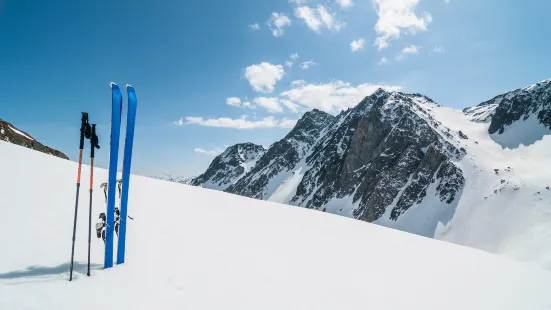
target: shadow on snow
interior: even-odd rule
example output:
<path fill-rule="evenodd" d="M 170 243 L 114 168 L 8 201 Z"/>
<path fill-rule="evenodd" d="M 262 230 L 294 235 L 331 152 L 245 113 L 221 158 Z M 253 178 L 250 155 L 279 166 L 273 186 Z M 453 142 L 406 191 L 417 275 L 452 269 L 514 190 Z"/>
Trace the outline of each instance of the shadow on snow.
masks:
<path fill-rule="evenodd" d="M 55 275 L 61 274 L 69 272 L 70 262 L 69 262 L 54 266 L 40 266 L 36 265 L 30 266 L 25 269 L 12 271 L 5 273 L 0 273 L 0 279 L 13 279 L 31 277 L 35 277 Z M 87 274 L 87 263 L 74 262 L 73 267 L 73 272 L 76 273 Z M 96 270 L 103 269 L 103 265 L 99 264 L 91 264 L 90 267 L 91 270 Z"/>

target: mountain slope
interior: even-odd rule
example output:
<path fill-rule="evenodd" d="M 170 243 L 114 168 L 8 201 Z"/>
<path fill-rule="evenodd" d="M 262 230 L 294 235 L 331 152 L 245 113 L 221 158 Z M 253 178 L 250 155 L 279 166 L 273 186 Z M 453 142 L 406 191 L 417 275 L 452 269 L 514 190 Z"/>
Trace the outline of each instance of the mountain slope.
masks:
<path fill-rule="evenodd" d="M 332 116 L 324 112 L 315 109 L 304 114 L 290 133 L 281 140 L 273 144 L 266 153 L 261 157 L 256 165 L 242 178 L 233 185 L 227 189 L 228 192 L 259 199 L 270 199 L 273 194 L 277 191 L 281 183 L 287 181 L 301 170 L 301 162 L 309 154 L 310 150 L 320 136 L 323 129 L 333 120 Z"/>
<path fill-rule="evenodd" d="M 252 171 L 242 180 L 260 180 L 275 190 L 271 195 L 261 194 L 263 189 L 244 183 L 238 191 L 227 190 L 241 195 L 310 208 L 358 219 L 433 238 L 441 239 L 504 255 L 551 269 L 551 251 L 547 245 L 551 243 L 551 214 L 547 210 L 551 202 L 551 159 L 548 155 L 551 148 L 551 132 L 547 117 L 551 102 L 551 79 L 494 97 L 478 106 L 460 111 L 442 106 L 423 95 L 380 90 L 367 97 L 354 108 L 342 112 L 321 129 L 318 138 L 300 163 L 287 169 L 283 177 Z M 269 162 L 283 160 L 285 152 L 274 152 Z"/>
<path fill-rule="evenodd" d="M 59 151 L 44 145 L 36 140 L 31 136 L 27 133 L 18 129 L 12 124 L 0 119 L 0 141 L 5 141 L 51 155 L 65 159 L 69 159 L 66 155 Z"/>
<path fill-rule="evenodd" d="M 75 163 L 63 160 L 0 142 L 0 170 L 3 174 L 0 199 L 0 209 L 4 217 L 18 220 L 4 222 L 2 228 L 8 233 L 0 234 L 0 246 L 9 249 L 9 255 L 0 255 L 0 309 L 107 309 L 389 309 L 482 309 L 548 309 L 551 304 L 551 272 L 530 268 L 494 255 L 397 231 L 371 224 L 300 208 L 288 207 L 205 189 L 135 176 L 131 177 L 129 212 L 135 219 L 128 223 L 126 264 L 102 271 L 103 243 L 93 235 L 92 242 L 92 277 L 86 277 L 88 213 L 85 207 L 79 213 L 75 254 L 76 278 L 68 283 L 68 266 L 73 218 Z M 102 192 L 96 191 L 94 195 L 94 217 L 105 209 Z M 95 169 L 97 185 L 107 178 L 106 170 Z M 89 196 L 81 193 L 80 205 L 87 206 Z M 84 165 L 82 178 L 87 181 L 89 168 Z"/>
<path fill-rule="evenodd" d="M 201 186 L 212 189 L 224 190 L 236 182 L 254 167 L 256 163 L 266 151 L 262 146 L 251 143 L 245 143 L 241 144 L 237 144 L 228 148 L 214 159 L 208 169 L 203 174 L 192 180 L 190 184 L 196 186 Z"/>

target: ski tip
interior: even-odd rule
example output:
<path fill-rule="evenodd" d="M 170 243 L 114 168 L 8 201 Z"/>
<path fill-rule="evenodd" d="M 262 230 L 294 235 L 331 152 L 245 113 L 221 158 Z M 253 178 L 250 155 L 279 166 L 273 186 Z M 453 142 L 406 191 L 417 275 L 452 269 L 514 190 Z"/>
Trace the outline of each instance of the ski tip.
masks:
<path fill-rule="evenodd" d="M 129 88 L 133 88 L 133 86 L 129 84 L 126 84 L 126 88 L 128 89 Z"/>
<path fill-rule="evenodd" d="M 110 86 L 111 88 L 119 86 L 116 84 L 117 83 L 112 82 L 110 82 Z"/>

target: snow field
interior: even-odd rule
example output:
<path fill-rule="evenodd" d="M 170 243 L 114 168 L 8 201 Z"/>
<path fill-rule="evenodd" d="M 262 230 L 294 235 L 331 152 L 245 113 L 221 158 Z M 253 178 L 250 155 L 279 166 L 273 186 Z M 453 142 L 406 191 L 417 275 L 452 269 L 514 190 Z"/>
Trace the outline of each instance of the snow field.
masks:
<path fill-rule="evenodd" d="M 326 213 L 246 198 L 206 189 L 135 176 L 131 177 L 129 212 L 135 219 L 128 222 L 127 263 L 103 271 L 103 241 L 92 236 L 92 277 L 85 277 L 87 238 L 88 166 L 83 167 L 76 251 L 76 279 L 68 283 L 68 275 L 77 164 L 0 141 L 0 206 L 4 219 L 0 236 L 0 309 L 322 309 L 549 309 L 551 305 L 551 273 L 484 252 Z M 94 218 L 106 208 L 103 193 L 97 188 L 108 177 L 105 170 L 95 169 Z"/>

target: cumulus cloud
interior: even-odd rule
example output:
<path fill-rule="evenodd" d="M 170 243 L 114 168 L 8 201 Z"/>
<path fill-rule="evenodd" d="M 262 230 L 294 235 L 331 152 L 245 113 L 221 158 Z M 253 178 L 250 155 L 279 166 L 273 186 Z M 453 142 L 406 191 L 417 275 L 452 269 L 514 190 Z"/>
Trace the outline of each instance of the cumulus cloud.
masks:
<path fill-rule="evenodd" d="M 287 68 L 292 68 L 294 64 L 292 61 L 287 61 L 286 60 L 285 65 Z"/>
<path fill-rule="evenodd" d="M 379 50 L 386 48 L 390 45 L 389 41 L 400 37 L 403 30 L 410 34 L 414 34 L 418 31 L 427 31 L 427 27 L 432 21 L 432 17 L 429 12 L 424 12 L 419 18 L 414 11 L 420 0 L 373 0 L 374 6 L 378 16 L 378 20 L 375 26 L 375 30 L 378 35 L 376 39 L 375 44 Z"/>
<path fill-rule="evenodd" d="M 340 6 L 342 8 L 348 8 L 353 6 L 353 1 L 351 0 L 337 0 L 337 2 Z"/>
<path fill-rule="evenodd" d="M 316 108 L 332 114 L 336 114 L 343 110 L 356 106 L 360 101 L 380 88 L 385 89 L 389 91 L 402 89 L 398 86 L 376 84 L 368 84 L 366 83 L 355 86 L 339 80 L 324 84 L 308 84 L 304 81 L 300 80 L 292 83 L 292 89 L 282 92 L 279 96 L 310 109 Z"/>
<path fill-rule="evenodd" d="M 256 105 L 265 109 L 269 112 L 272 113 L 281 113 L 284 111 L 282 106 L 280 103 L 278 98 L 272 97 L 258 97 L 253 99 L 253 101 Z"/>
<path fill-rule="evenodd" d="M 242 102 L 240 98 L 236 97 L 231 97 L 226 99 L 226 104 L 232 106 L 242 108 L 257 109 L 255 108 L 257 107 L 250 103 L 252 102 L 244 101 Z"/>
<path fill-rule="evenodd" d="M 353 40 L 350 45 L 352 53 L 363 49 L 364 47 L 364 43 L 365 43 L 364 39 L 359 39 L 357 40 Z"/>
<path fill-rule="evenodd" d="M 258 23 L 253 24 L 249 25 L 249 27 L 252 31 L 256 31 L 260 29 L 260 27 Z"/>
<path fill-rule="evenodd" d="M 245 77 L 249 82 L 254 91 L 259 92 L 265 93 L 269 93 L 273 92 L 275 85 L 278 81 L 282 79 L 284 72 L 283 66 L 279 65 L 273 65 L 266 62 L 262 62 L 261 64 L 248 66 L 245 70 Z"/>
<path fill-rule="evenodd" d="M 216 156 L 222 153 L 224 150 L 220 148 L 214 148 L 210 150 L 206 150 L 201 148 L 195 148 L 194 151 L 198 153 L 210 156 Z"/>
<path fill-rule="evenodd" d="M 279 13 L 273 12 L 270 19 L 268 22 L 268 26 L 270 30 L 271 30 L 274 37 L 279 37 L 283 35 L 284 33 L 284 29 L 285 27 L 290 25 L 291 21 L 287 16 L 282 13 Z"/>
<path fill-rule="evenodd" d="M 418 54 L 421 48 L 420 46 L 412 45 L 411 46 L 405 47 L 402 51 L 403 53 L 408 54 Z"/>
<path fill-rule="evenodd" d="M 209 127 L 225 128 L 246 129 L 269 128 L 292 128 L 291 124 L 297 120 L 292 120 L 285 118 L 278 120 L 271 116 L 258 120 L 248 120 L 246 116 L 243 116 L 238 119 L 234 119 L 223 117 L 215 119 L 206 119 L 202 117 L 186 117 L 184 123 L 184 118 L 174 122 L 183 125 L 192 125 L 192 124 Z"/>
<path fill-rule="evenodd" d="M 295 60 L 297 60 L 299 57 L 300 56 L 296 53 L 294 53 L 290 55 L 290 59 Z"/>
<path fill-rule="evenodd" d="M 327 10 L 323 5 L 319 5 L 315 8 L 307 6 L 300 6 L 295 9 L 295 16 L 300 19 L 302 19 L 311 30 L 318 33 L 324 28 L 331 31 L 338 31 L 342 28 L 344 24 L 340 22 L 335 18 L 334 14 L 330 14 Z"/>
<path fill-rule="evenodd" d="M 290 112 L 295 113 L 299 113 L 300 111 L 300 109 L 299 105 L 296 104 L 289 100 L 285 99 L 281 99 L 280 101 Z"/>
<path fill-rule="evenodd" d="M 304 62 L 300 65 L 301 69 L 305 70 L 310 68 L 312 66 L 316 65 L 316 64 L 313 60 L 309 60 Z"/>

